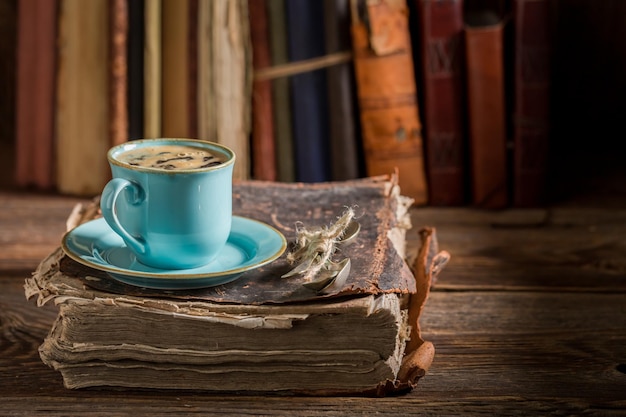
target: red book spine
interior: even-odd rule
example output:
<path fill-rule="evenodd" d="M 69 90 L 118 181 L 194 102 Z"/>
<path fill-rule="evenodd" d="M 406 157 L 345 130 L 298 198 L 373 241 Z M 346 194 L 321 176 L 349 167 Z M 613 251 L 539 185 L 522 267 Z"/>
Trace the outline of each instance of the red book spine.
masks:
<path fill-rule="evenodd" d="M 275 181 L 277 176 L 274 135 L 272 89 L 272 84 L 270 80 L 253 80 L 252 111 L 252 144 L 251 149 L 253 179 Z M 255 70 L 271 66 L 271 59 L 269 41 L 267 8 L 265 0 L 249 0 L 250 29 L 252 46 L 252 63 Z"/>
<path fill-rule="evenodd" d="M 57 0 L 20 0 L 18 4 L 17 84 L 16 123 L 16 184 L 21 186 L 32 185 L 44 189 L 54 186 L 54 155 L 53 151 L 54 131 L 54 108 L 56 75 Z"/>
<path fill-rule="evenodd" d="M 484 208 L 504 208 L 508 203 L 507 143 L 504 54 L 504 21 L 492 13 L 485 13 L 478 16 L 466 25 L 465 33 L 467 90 L 469 143 L 471 166 L 472 201 L 473 205 Z"/>
<path fill-rule="evenodd" d="M 513 13 L 514 35 L 514 90 L 513 129 L 513 205 L 520 207 L 538 206 L 545 203 L 545 187 L 547 175 L 548 142 L 549 134 L 550 82 L 549 0 L 515 0 Z"/>
<path fill-rule="evenodd" d="M 424 138 L 425 142 L 427 169 L 430 196 L 429 201 L 431 205 L 461 205 L 465 203 L 465 165 L 464 161 L 465 149 L 464 118 L 465 112 L 463 74 L 463 0 L 417 0 L 420 32 L 421 67 L 423 90 Z"/>
<path fill-rule="evenodd" d="M 126 0 L 114 0 L 109 3 L 110 13 L 109 63 L 110 67 L 109 77 L 110 99 L 110 124 L 111 146 L 117 145 L 128 141 L 128 105 L 127 101 L 128 91 L 128 66 L 127 53 L 129 22 L 128 13 L 128 6 Z"/>

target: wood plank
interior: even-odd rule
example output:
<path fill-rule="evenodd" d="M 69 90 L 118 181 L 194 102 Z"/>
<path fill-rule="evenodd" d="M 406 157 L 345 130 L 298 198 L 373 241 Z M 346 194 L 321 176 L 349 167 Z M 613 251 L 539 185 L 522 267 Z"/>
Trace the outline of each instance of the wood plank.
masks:
<path fill-rule="evenodd" d="M 599 414 L 612 408 L 626 409 L 626 377 L 620 370 L 626 357 L 625 312 L 626 296 L 622 294 L 570 294 L 507 292 L 431 293 L 421 324 L 425 337 L 435 343 L 437 351 L 432 368 L 411 394 L 394 398 L 373 399 L 350 398 L 264 397 L 210 394 L 197 392 L 113 390 L 66 390 L 58 373 L 48 368 L 40 361 L 37 350 L 56 316 L 55 307 L 36 308 L 33 302 L 24 303 L 22 281 L 18 276 L 0 277 L 0 306 L 3 312 L 0 330 L 0 381 L 11 381 L 10 385 L 1 383 L 3 412 L 12 415 L 26 412 L 31 415 L 67 415 L 68 411 L 85 416 L 106 414 L 116 415 L 122 412 L 182 414 L 192 412 L 204 415 L 262 414 L 283 415 L 368 415 L 447 414 L 532 415 L 558 412 Z"/>
<path fill-rule="evenodd" d="M 439 398 L 454 393 L 456 399 L 466 398 L 515 396 L 535 400 L 577 399 L 590 405 L 602 403 L 626 405 L 626 376 L 624 372 L 626 352 L 626 294 L 593 294 L 525 292 L 457 292 L 432 292 L 420 322 L 424 338 L 433 342 L 436 348 L 435 360 L 426 378 L 420 381 L 419 394 Z"/>
<path fill-rule="evenodd" d="M 556 208 L 548 210 L 506 210 L 498 212 L 476 210 L 466 208 L 416 209 L 412 211 L 412 220 L 415 228 L 421 225 L 434 226 L 437 230 L 440 249 L 449 251 L 453 256 L 436 283 L 436 287 L 443 290 L 481 289 L 486 290 L 513 290 L 586 291 L 601 292 L 626 291 L 626 259 L 623 255 L 626 251 L 626 209 L 612 209 Z M 415 234 L 408 234 L 412 243 L 418 238 Z"/>
<path fill-rule="evenodd" d="M 128 415 L 268 415 L 344 416 L 349 415 L 624 415 L 626 408 L 626 299 L 622 258 L 626 212 L 620 209 L 559 207 L 544 211 L 513 211 L 491 212 L 466 209 L 417 209 L 412 212 L 414 226 L 433 225 L 438 229 L 440 248 L 452 252 L 452 260 L 445 268 L 426 305 L 421 322 L 423 337 L 435 344 L 436 357 L 428 373 L 411 394 L 389 398 L 329 398 L 217 395 L 199 392 L 112 390 L 66 390 L 59 373 L 42 364 L 37 351 L 58 313 L 54 306 L 36 307 L 34 301 L 24 301 L 23 281 L 44 255 L 57 246 L 70 210 L 81 199 L 37 194 L 0 193 L 0 393 L 3 415 L 63 416 Z M 417 234 L 412 232 L 409 245 L 415 245 Z"/>
<path fill-rule="evenodd" d="M 0 275 L 5 271 L 33 271 L 41 260 L 60 245 L 60 240 L 65 230 L 65 221 L 75 204 L 79 202 L 87 202 L 88 200 L 71 197 L 53 196 L 45 194 L 13 193 L 0 192 Z"/>

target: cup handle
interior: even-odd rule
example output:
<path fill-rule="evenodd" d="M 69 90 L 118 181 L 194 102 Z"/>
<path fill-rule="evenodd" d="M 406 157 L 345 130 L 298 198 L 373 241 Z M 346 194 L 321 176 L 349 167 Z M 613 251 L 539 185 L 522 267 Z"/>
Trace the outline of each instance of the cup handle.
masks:
<path fill-rule="evenodd" d="M 119 195 L 127 188 L 131 189 L 132 193 L 132 197 L 131 204 L 137 204 L 144 200 L 144 193 L 141 187 L 137 184 L 122 178 L 114 178 L 107 183 L 102 192 L 100 205 L 103 216 L 111 228 L 122 237 L 128 246 L 134 251 L 140 254 L 146 254 L 147 250 L 147 246 L 141 239 L 133 236 L 125 230 L 118 219 L 115 207 Z"/>

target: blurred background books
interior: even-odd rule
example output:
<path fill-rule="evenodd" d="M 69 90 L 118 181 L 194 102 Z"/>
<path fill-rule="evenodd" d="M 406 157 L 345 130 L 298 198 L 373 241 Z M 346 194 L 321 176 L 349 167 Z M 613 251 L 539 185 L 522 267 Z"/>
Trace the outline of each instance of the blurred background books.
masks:
<path fill-rule="evenodd" d="M 290 182 L 315 182 L 355 179 L 400 166 L 400 181 L 419 206 L 540 207 L 592 188 L 610 197 L 624 191 L 625 170 L 618 135 L 624 104 L 626 57 L 619 52 L 626 42 L 626 4 L 618 0 L 390 0 L 374 3 L 357 0 L 306 2 L 290 0 L 0 0 L 1 68 L 0 174 L 2 188 L 39 190 L 84 196 L 97 195 L 110 175 L 104 154 L 113 143 L 145 137 L 190 137 L 221 142 L 234 148 L 239 158 L 237 178 Z M 354 35 L 362 19 L 370 19 L 364 33 L 365 47 L 359 52 Z M 392 110 L 411 102 L 411 122 Z M 380 66 L 359 72 L 359 62 L 372 63 L 374 58 Z M 411 58 L 401 65 L 388 64 L 401 53 Z M 379 98 L 363 95 L 374 86 L 382 92 Z M 384 33 L 386 23 L 394 21 L 395 32 Z M 363 51 L 371 51 L 367 61 L 359 60 Z M 377 117 L 369 115 L 375 105 Z"/>

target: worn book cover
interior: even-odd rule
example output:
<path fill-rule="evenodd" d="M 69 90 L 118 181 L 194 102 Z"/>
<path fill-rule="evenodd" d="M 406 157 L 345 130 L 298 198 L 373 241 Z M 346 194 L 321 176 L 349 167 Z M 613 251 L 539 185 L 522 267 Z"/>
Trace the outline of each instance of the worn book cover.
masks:
<path fill-rule="evenodd" d="M 466 181 L 467 175 L 465 157 L 466 151 L 465 116 L 466 110 L 465 103 L 463 23 L 463 0 L 417 0 L 417 17 L 419 32 L 419 48 L 415 55 L 419 58 L 422 87 L 425 144 L 429 190 L 429 204 L 439 206 L 463 205 L 466 201 Z"/>
<path fill-rule="evenodd" d="M 408 9 L 406 0 L 388 0 L 377 2 L 369 2 L 352 0 L 352 36 L 358 100 L 366 170 L 368 175 L 381 175 L 398 168 L 400 185 L 404 193 L 414 199 L 416 204 L 425 205 L 428 200 L 428 190 L 426 177 L 421 123 L 419 112 L 411 42 L 408 24 Z"/>
<path fill-rule="evenodd" d="M 105 273 L 74 262 L 59 249 L 42 262 L 34 276 L 26 281 L 26 297 L 37 297 L 39 306 L 53 300 L 60 308 L 58 319 L 40 349 L 42 361 L 62 373 L 66 387 L 114 386 L 225 391 L 325 394 L 358 394 L 379 395 L 409 391 L 426 372 L 434 355 L 433 345 L 422 339 L 418 320 L 429 291 L 430 281 L 448 259 L 447 253 L 439 252 L 434 228 L 419 229 L 422 245 L 417 254 L 405 253 L 405 235 L 411 227 L 408 212 L 411 200 L 400 195 L 395 177 L 379 177 L 362 180 L 309 185 L 260 182 L 235 183 L 234 214 L 266 222 L 282 232 L 292 244 L 297 227 L 327 227 L 349 207 L 353 207 L 361 229 L 351 244 L 341 248 L 340 257 L 350 258 L 352 266 L 347 281 L 323 295 L 305 287 L 306 277 L 281 277 L 292 268 L 285 254 L 272 263 L 246 273 L 234 282 L 213 287 L 182 291 L 165 291 L 131 286 L 112 279 Z M 78 206 L 69 220 L 69 227 L 98 216 L 97 206 Z"/>

